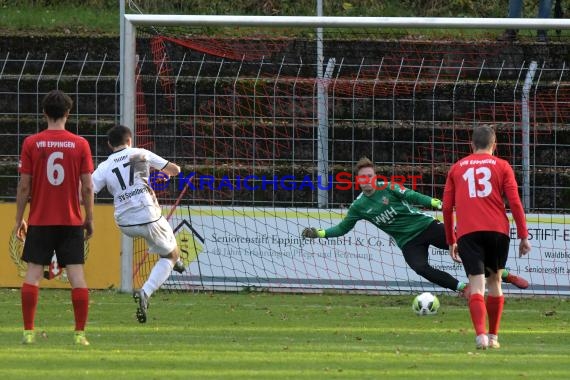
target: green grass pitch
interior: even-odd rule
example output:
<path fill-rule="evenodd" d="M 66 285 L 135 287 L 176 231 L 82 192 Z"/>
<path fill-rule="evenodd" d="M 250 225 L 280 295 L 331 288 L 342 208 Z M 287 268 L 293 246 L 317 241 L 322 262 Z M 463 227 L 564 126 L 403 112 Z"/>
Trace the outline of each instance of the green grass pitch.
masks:
<path fill-rule="evenodd" d="M 465 300 L 446 295 L 439 295 L 442 306 L 437 316 L 418 317 L 411 310 L 412 296 L 377 296 L 325 294 L 313 295 L 254 293 L 157 293 L 151 300 L 148 323 L 140 325 L 135 318 L 136 306 L 130 295 L 109 291 L 92 291 L 87 335 L 91 343 L 90 347 L 75 347 L 72 339 L 73 317 L 69 290 L 41 290 L 36 320 L 37 343 L 31 347 L 20 344 L 22 328 L 19 289 L 1 289 L 0 297 L 0 379 L 271 379 L 539 379 L 568 379 L 570 375 L 570 298 L 507 297 L 500 338 L 501 350 L 475 351 L 474 335 Z"/>

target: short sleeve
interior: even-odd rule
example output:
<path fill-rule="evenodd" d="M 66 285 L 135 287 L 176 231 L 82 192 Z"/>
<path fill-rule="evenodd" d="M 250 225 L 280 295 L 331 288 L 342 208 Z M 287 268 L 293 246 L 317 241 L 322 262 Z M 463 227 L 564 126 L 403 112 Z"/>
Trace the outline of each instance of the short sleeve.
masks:
<path fill-rule="evenodd" d="M 93 165 L 93 161 L 89 144 L 88 143 L 83 137 L 82 139 L 83 144 L 82 161 L 81 168 L 80 170 L 81 174 L 90 173 L 92 173 L 94 169 Z"/>
<path fill-rule="evenodd" d="M 146 151 L 149 162 L 151 167 L 155 169 L 160 170 L 162 169 L 167 165 L 169 161 L 150 151 Z"/>
<path fill-rule="evenodd" d="M 24 174 L 32 174 L 32 167 L 33 169 L 32 163 L 30 145 L 30 139 L 26 138 L 23 143 L 21 155 L 20 160 L 18 166 L 19 173 Z"/>
<path fill-rule="evenodd" d="M 97 193 L 102 190 L 106 186 L 106 182 L 104 176 L 104 172 L 105 172 L 104 168 L 103 163 L 98 166 L 98 168 L 93 172 L 92 176 L 92 180 L 94 188 L 94 192 Z"/>

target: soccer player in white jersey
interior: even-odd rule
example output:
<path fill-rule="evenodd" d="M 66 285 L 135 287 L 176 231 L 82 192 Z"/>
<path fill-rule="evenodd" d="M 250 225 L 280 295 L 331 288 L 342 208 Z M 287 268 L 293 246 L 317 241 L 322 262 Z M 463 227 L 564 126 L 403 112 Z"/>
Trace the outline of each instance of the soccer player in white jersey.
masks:
<path fill-rule="evenodd" d="M 145 323 L 147 319 L 148 300 L 151 296 L 169 277 L 173 269 L 181 273 L 185 269 L 180 259 L 179 251 L 173 231 L 168 221 L 164 218 L 153 189 L 149 186 L 148 179 L 151 167 L 171 176 L 177 175 L 180 171 L 179 166 L 165 159 L 146 149 L 132 147 L 132 135 L 130 129 L 121 125 L 116 125 L 108 131 L 108 144 L 113 152 L 105 161 L 99 164 L 92 176 L 95 194 L 106 187 L 114 199 L 114 218 L 121 231 L 129 237 L 143 237 L 148 245 L 148 251 L 159 255 L 160 259 L 156 263 L 142 288 L 134 292 L 133 297 L 138 304 L 137 319 L 140 323 Z"/>

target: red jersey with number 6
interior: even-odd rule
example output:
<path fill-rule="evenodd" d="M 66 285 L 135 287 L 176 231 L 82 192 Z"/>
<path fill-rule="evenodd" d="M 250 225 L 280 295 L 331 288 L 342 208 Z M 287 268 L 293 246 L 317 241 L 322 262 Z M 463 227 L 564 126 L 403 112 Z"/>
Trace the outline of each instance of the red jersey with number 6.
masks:
<path fill-rule="evenodd" d="M 443 199 L 443 212 L 447 243 L 454 244 L 458 238 L 466 234 L 477 231 L 495 231 L 510 236 L 510 225 L 507 216 L 503 196 L 507 198 L 516 225 L 519 238 L 527 238 L 528 234 L 524 211 L 518 192 L 518 186 L 512 168 L 507 161 L 488 154 L 472 154 L 456 162 L 449 171 L 446 182 Z M 454 234 L 453 211 L 454 207 L 456 215 L 456 231 Z"/>
<path fill-rule="evenodd" d="M 93 163 L 89 144 L 85 139 L 66 130 L 45 130 L 39 133 L 29 136 L 24 140 L 19 167 L 19 173 L 32 175 L 32 184 L 29 216 L 28 221 L 29 225 L 55 225 L 78 226 L 83 224 L 79 195 L 81 174 L 91 173 L 93 169 Z"/>

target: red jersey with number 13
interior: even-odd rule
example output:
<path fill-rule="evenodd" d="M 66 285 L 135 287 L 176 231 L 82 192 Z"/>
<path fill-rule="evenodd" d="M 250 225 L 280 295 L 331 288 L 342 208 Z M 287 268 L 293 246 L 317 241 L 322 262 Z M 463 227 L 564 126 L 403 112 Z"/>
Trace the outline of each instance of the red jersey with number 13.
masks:
<path fill-rule="evenodd" d="M 524 212 L 518 192 L 518 186 L 512 168 L 507 161 L 488 154 L 472 154 L 455 163 L 448 173 L 443 200 L 443 212 L 447 243 L 454 244 L 457 239 L 466 234 L 477 231 L 495 231 L 510 236 L 510 225 L 506 213 L 503 195 L 507 198 L 516 225 L 519 238 L 526 238 L 528 234 Z M 453 233 L 453 210 L 454 206 L 456 214 L 456 233 Z"/>
<path fill-rule="evenodd" d="M 80 181 L 81 174 L 91 173 L 94 169 L 89 144 L 85 139 L 66 130 L 45 130 L 39 133 L 29 136 L 24 140 L 19 167 L 19 173 L 32 175 L 32 184 L 29 216 L 28 221 L 29 225 L 57 225 L 78 226 L 83 224 L 79 197 Z"/>

